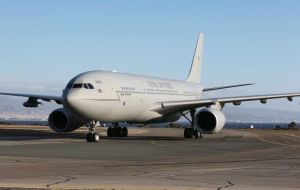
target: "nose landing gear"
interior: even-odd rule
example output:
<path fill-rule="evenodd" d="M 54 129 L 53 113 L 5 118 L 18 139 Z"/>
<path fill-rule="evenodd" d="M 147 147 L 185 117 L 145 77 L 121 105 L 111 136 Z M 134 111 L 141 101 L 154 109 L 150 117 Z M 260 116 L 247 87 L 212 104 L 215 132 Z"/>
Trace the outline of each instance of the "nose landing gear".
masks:
<path fill-rule="evenodd" d="M 88 126 L 89 131 L 86 137 L 87 142 L 98 142 L 100 140 L 100 136 L 99 133 L 97 133 L 95 129 L 96 127 L 96 122 L 94 121 L 92 121 L 86 124 L 87 128 Z"/>

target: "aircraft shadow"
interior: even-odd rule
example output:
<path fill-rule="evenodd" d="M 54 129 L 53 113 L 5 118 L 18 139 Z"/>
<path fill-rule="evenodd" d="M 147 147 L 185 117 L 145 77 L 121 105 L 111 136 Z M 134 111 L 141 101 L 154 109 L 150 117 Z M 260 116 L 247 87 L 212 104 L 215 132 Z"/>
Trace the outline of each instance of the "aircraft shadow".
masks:
<path fill-rule="evenodd" d="M 84 139 L 86 135 L 87 134 L 72 132 L 74 133 L 59 133 L 48 131 L 44 131 L 25 129 L 19 130 L 21 129 L 0 129 L 0 141 L 22 140 L 31 140 L 50 139 L 60 139 L 64 138 L 79 139 Z"/>
<path fill-rule="evenodd" d="M 184 140 L 184 138 L 182 137 L 176 137 L 160 136 L 136 136 L 120 137 L 113 137 L 101 136 L 101 139 L 114 140 L 158 140 L 175 141 Z"/>
<path fill-rule="evenodd" d="M 64 139 L 68 138 L 73 139 L 85 139 L 86 137 L 86 133 L 70 132 L 72 133 L 60 133 L 49 131 L 38 130 L 24 129 L 0 129 L 0 141 L 5 141 L 26 140 L 32 140 L 53 139 Z M 175 141 L 184 140 L 184 138 L 182 137 L 156 136 L 135 136 L 121 137 L 109 137 L 102 135 L 101 134 L 101 139 L 110 140 L 156 140 Z"/>

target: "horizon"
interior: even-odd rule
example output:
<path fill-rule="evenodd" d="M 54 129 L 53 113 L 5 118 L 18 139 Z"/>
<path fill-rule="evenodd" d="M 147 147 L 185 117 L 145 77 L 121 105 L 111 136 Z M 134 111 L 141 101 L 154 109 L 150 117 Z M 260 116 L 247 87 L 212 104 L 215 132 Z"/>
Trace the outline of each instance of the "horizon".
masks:
<path fill-rule="evenodd" d="M 291 0 L 287 1 L 241 1 L 231 0 L 226 2 L 214 1 L 190 1 L 186 2 L 176 1 L 132 1 L 128 2 L 118 1 L 105 2 L 95 1 L 45 1 L 41 2 L 35 1 L 0 1 L 0 22 L 3 28 L 0 32 L 0 86 L 0 91 L 6 91 L 60 95 L 62 90 L 69 80 L 76 75 L 89 70 L 115 70 L 126 73 L 146 75 L 183 80 L 187 77 L 198 33 L 203 32 L 205 37 L 202 84 L 206 87 L 229 85 L 241 83 L 255 82 L 257 85 L 209 93 L 205 96 L 218 97 L 291 92 L 300 92 L 298 85 L 298 74 L 300 57 L 298 50 L 300 27 L 298 23 L 300 2 Z M 286 100 L 270 100 L 267 105 L 262 105 L 258 102 L 248 103 L 243 103 L 242 107 L 274 109 L 292 111 L 299 111 L 299 98 L 295 98 L 294 102 L 290 103 Z"/>

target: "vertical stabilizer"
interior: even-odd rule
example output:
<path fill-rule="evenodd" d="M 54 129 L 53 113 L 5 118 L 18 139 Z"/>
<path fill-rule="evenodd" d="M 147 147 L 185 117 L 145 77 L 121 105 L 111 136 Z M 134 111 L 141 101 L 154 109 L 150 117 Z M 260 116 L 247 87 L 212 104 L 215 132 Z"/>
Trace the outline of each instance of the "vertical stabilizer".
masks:
<path fill-rule="evenodd" d="M 200 83 L 201 81 L 201 69 L 203 57 L 203 53 L 204 39 L 204 34 L 202 33 L 200 33 L 198 37 L 197 43 L 196 46 L 192 63 L 190 70 L 189 77 L 188 75 L 187 81 L 190 82 Z"/>

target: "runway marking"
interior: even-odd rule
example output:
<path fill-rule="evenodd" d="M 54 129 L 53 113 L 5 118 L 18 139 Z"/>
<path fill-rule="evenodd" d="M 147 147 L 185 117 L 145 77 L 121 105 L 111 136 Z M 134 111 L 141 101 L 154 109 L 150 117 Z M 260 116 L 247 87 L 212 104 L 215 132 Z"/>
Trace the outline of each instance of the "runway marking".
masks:
<path fill-rule="evenodd" d="M 69 181 L 77 179 L 76 177 L 71 177 L 67 176 L 65 180 L 59 181 L 51 184 L 47 184 L 46 187 L 48 187 L 60 184 L 69 182 Z"/>
<path fill-rule="evenodd" d="M 153 139 L 152 141 L 151 139 L 150 144 L 159 146 L 164 147 L 168 147 L 166 145 L 162 145 L 158 143 L 156 143 Z"/>
<path fill-rule="evenodd" d="M 273 141 L 265 139 L 262 137 L 261 136 L 261 135 L 256 134 L 256 138 L 261 141 L 264 142 L 272 144 L 281 145 L 282 146 L 286 146 L 300 148 L 300 145 L 296 145 L 283 143 Z"/>
<path fill-rule="evenodd" d="M 228 185 L 219 187 L 217 190 L 225 189 L 226 188 L 234 186 L 235 184 L 228 180 L 228 182 L 227 180 Z"/>
<path fill-rule="evenodd" d="M 160 144 L 158 143 L 153 140 L 152 141 L 151 139 L 150 144 L 162 147 L 176 148 L 178 147 L 170 145 L 166 145 Z"/>

